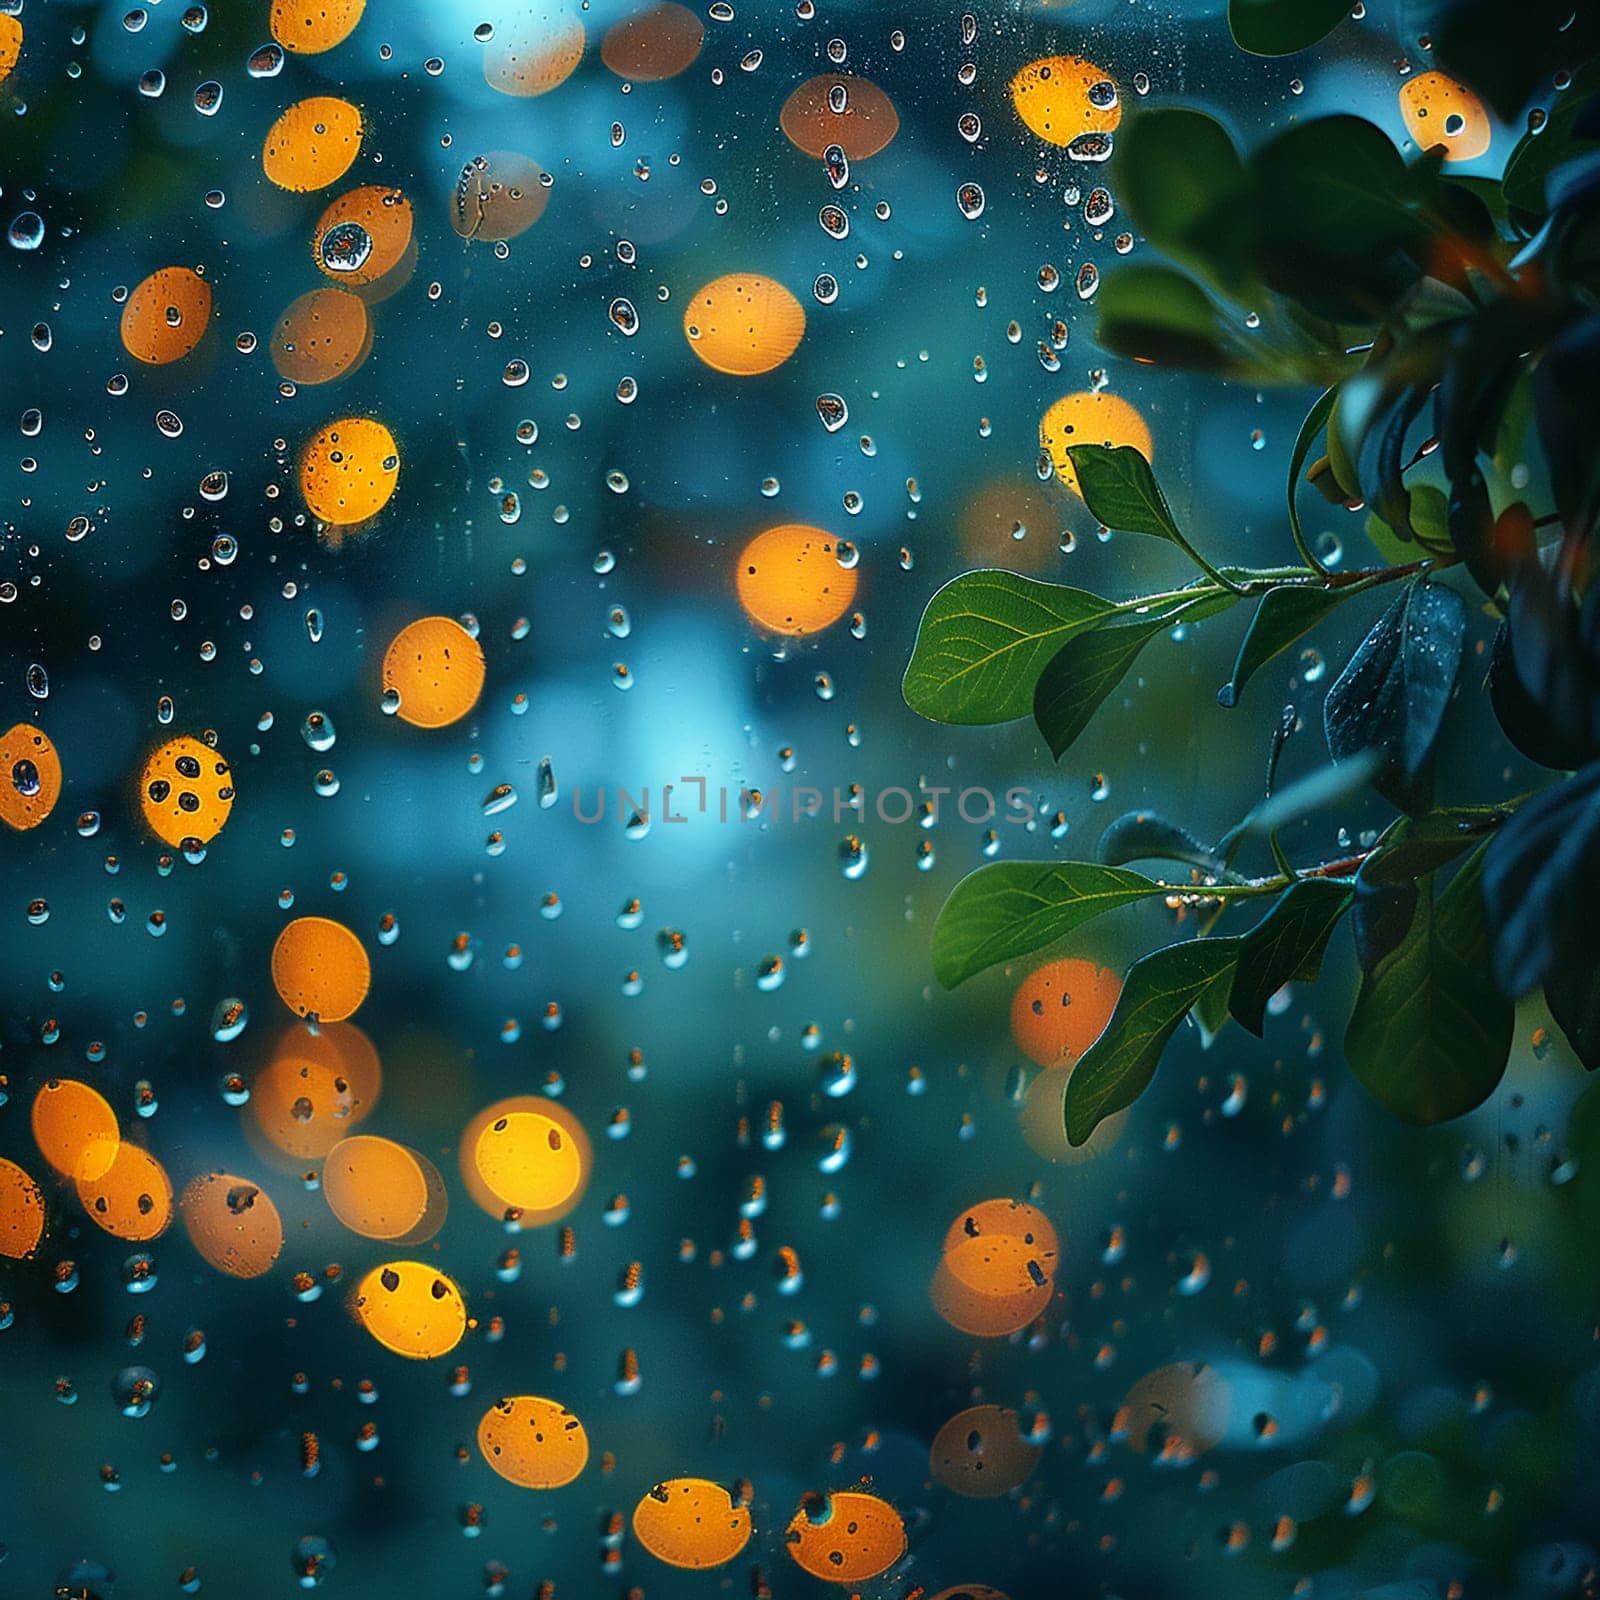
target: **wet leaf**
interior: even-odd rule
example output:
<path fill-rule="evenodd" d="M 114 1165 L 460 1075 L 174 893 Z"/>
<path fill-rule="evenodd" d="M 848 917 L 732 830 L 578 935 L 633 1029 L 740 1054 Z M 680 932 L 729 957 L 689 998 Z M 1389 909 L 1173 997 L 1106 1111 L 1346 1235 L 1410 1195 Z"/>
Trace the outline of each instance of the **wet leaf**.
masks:
<path fill-rule="evenodd" d="M 1272 588 L 1262 598 L 1239 650 L 1230 680 L 1218 693 L 1218 703 L 1231 709 L 1249 678 L 1261 667 L 1306 635 L 1353 592 L 1350 588 L 1333 589 L 1297 584 Z"/>
<path fill-rule="evenodd" d="M 1498 987 L 1490 968 L 1490 941 L 1483 894 L 1484 846 L 1474 853 L 1435 900 L 1430 881 L 1417 896 L 1407 933 L 1363 982 L 1345 1037 L 1345 1052 L 1355 1074 L 1373 1098 L 1395 1115 L 1415 1125 L 1432 1125 L 1466 1113 L 1485 1101 L 1503 1077 L 1513 1032 L 1515 1008 Z"/>
<path fill-rule="evenodd" d="M 1164 1048 L 1191 1008 L 1200 1003 L 1208 990 L 1231 979 L 1241 941 L 1232 937 L 1195 940 L 1162 948 L 1136 962 L 1127 975 L 1120 998 L 1107 1028 L 1074 1067 L 1065 1096 L 1065 1126 L 1070 1145 L 1084 1145 L 1100 1122 L 1133 1103 L 1151 1082 Z"/>
<path fill-rule="evenodd" d="M 1524 135 L 1506 162 L 1502 183 L 1504 198 L 1511 205 L 1535 218 L 1543 215 L 1547 207 L 1547 180 L 1550 173 L 1570 157 L 1592 151 L 1597 143 L 1592 134 L 1585 138 L 1580 128 L 1580 114 L 1600 91 L 1600 61 L 1592 60 L 1574 75 L 1570 88 L 1555 98 L 1544 128 Z"/>
<path fill-rule="evenodd" d="M 1484 882 L 1496 977 L 1506 992 L 1520 997 L 1542 983 L 1551 1013 L 1588 1069 L 1600 1066 L 1600 1018 L 1596 1011 L 1595 907 L 1600 904 L 1600 762 L 1595 762 L 1568 780 L 1552 785 L 1524 803 L 1488 845 Z"/>
<path fill-rule="evenodd" d="M 940 912 L 933 934 L 933 959 L 936 977 L 949 990 L 991 965 L 1043 948 L 1094 918 L 1125 905 L 1170 894 L 1171 888 L 1127 869 L 1082 862 L 1000 863 L 984 866 L 958 883 Z"/>
<path fill-rule="evenodd" d="M 1008 721 L 1030 714 L 1036 681 L 1043 667 L 1074 634 L 1094 627 L 1117 610 L 1113 604 L 1089 592 L 992 569 L 963 574 L 937 591 L 924 612 L 901 688 L 909 708 L 936 722 L 982 724 Z"/>
<path fill-rule="evenodd" d="M 1465 633 L 1465 605 L 1458 594 L 1442 585 L 1419 580 L 1410 583 L 1366 636 L 1327 695 L 1323 713 L 1329 748 L 1336 764 L 1370 751 L 1380 758 L 1373 785 L 1401 810 L 1414 814 L 1427 808 L 1433 749 L 1457 678 Z"/>
<path fill-rule="evenodd" d="M 1361 879 L 1377 888 L 1408 884 L 1441 868 L 1480 841 L 1508 811 L 1490 806 L 1444 807 L 1416 817 L 1401 817 L 1386 831 L 1375 854 L 1361 868 Z"/>
<path fill-rule="evenodd" d="M 1314 981 L 1319 975 L 1326 946 L 1336 925 L 1352 903 L 1351 889 L 1328 879 L 1305 879 L 1290 886 L 1256 927 L 1241 939 L 1236 971 L 1228 999 L 1228 1010 L 1243 1026 L 1258 1036 L 1262 1035 L 1265 1009 L 1272 996 L 1289 981 Z"/>

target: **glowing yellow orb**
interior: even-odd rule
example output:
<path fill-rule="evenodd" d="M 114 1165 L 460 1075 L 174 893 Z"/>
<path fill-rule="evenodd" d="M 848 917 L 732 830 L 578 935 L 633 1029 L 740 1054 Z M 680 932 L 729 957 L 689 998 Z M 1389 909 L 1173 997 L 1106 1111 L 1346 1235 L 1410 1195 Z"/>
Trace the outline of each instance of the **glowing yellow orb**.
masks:
<path fill-rule="evenodd" d="M 365 0 L 272 0 L 269 16 L 269 27 L 273 39 L 292 53 L 317 54 L 333 48 L 345 40 L 356 27 L 364 12 Z"/>
<path fill-rule="evenodd" d="M 1039 139 L 1064 148 L 1083 134 L 1110 134 L 1121 124 L 1121 103 L 1115 83 L 1101 68 L 1076 55 L 1041 58 L 1023 67 L 1010 82 L 1012 103 L 1023 122 Z"/>
<path fill-rule="evenodd" d="M 35 1143 L 51 1167 L 65 1179 L 93 1182 L 105 1176 L 115 1162 L 120 1146 L 120 1129 L 117 1116 L 100 1092 L 76 1079 L 49 1079 L 36 1093 L 32 1106 L 31 1127 Z"/>
<path fill-rule="evenodd" d="M 300 460 L 300 485 L 308 507 L 321 521 L 336 526 L 351 526 L 375 516 L 389 501 L 397 484 L 400 466 L 398 446 L 388 427 L 372 418 L 348 416 L 325 425 L 308 442 Z"/>
<path fill-rule="evenodd" d="M 121 313 L 120 332 L 124 347 L 135 359 L 150 365 L 163 365 L 183 359 L 197 347 L 208 328 L 214 301 L 209 283 L 191 268 L 170 265 L 149 275 L 130 293 Z"/>
<path fill-rule="evenodd" d="M 425 617 L 406 626 L 392 639 L 382 662 L 383 693 L 398 695 L 397 715 L 410 725 L 430 729 L 446 726 L 466 716 L 476 704 L 486 679 L 482 648 L 467 630 L 449 617 Z"/>
<path fill-rule="evenodd" d="M 586 1433 L 579 1419 L 554 1399 L 525 1395 L 498 1399 L 481 1418 L 477 1436 L 479 1448 L 486 1462 L 501 1476 L 517 1486 L 532 1489 L 560 1488 L 578 1478 L 588 1461 L 589 1447 Z"/>
<path fill-rule="evenodd" d="M 79 1199 L 89 1217 L 106 1232 L 120 1239 L 144 1242 L 160 1236 L 170 1224 L 173 1208 L 173 1191 L 169 1177 L 160 1162 L 140 1146 L 123 1141 L 109 1169 L 96 1180 L 79 1179 L 76 1184 Z"/>
<path fill-rule="evenodd" d="M 138 781 L 141 810 L 152 832 L 170 846 L 180 847 L 191 839 L 203 844 L 215 836 L 227 822 L 235 796 L 232 773 L 228 762 L 210 745 L 192 736 L 180 735 L 159 746 L 147 759 Z"/>
<path fill-rule="evenodd" d="M 371 1135 L 357 1135 L 343 1139 L 327 1153 L 322 1175 L 322 1189 L 331 1211 L 344 1226 L 365 1237 L 387 1242 L 421 1243 L 436 1234 L 446 1218 L 447 1200 L 442 1178 L 425 1156 L 397 1142 Z"/>
<path fill-rule="evenodd" d="M 547 1212 L 565 1203 L 584 1181 L 584 1154 L 559 1121 L 543 1112 L 520 1111 L 494 1118 L 479 1134 L 474 1153 L 476 1169 L 490 1191 L 507 1206 L 526 1212 Z"/>
<path fill-rule="evenodd" d="M 323 188 L 341 179 L 356 159 L 363 141 L 363 123 L 360 109 L 346 100 L 328 96 L 314 96 L 289 105 L 269 129 L 262 148 L 263 171 L 270 181 L 285 190 L 304 193 Z"/>
<path fill-rule="evenodd" d="M 46 1216 L 43 1195 L 36 1183 L 23 1168 L 5 1158 L 0 1158 L 0 1257 L 17 1260 L 31 1258 L 42 1239 Z"/>
<path fill-rule="evenodd" d="M 652 1556 L 674 1567 L 699 1570 L 720 1566 L 738 1557 L 748 1543 L 753 1529 L 749 1508 L 735 1500 L 728 1488 L 701 1478 L 681 1477 L 659 1483 L 640 1499 L 631 1519 L 636 1538 Z"/>
<path fill-rule="evenodd" d="M 684 314 L 684 332 L 691 349 L 708 367 L 732 376 L 754 376 L 770 372 L 787 360 L 799 346 L 807 321 L 800 301 L 778 281 L 755 273 L 735 273 L 720 277 L 703 286 L 690 298 Z"/>
<path fill-rule="evenodd" d="M 412 1261 L 397 1261 L 373 1268 L 359 1283 L 353 1303 L 355 1313 L 371 1335 L 389 1350 L 411 1359 L 430 1359 L 450 1352 L 466 1333 L 466 1308 L 458 1285 L 428 1264 Z"/>
<path fill-rule="evenodd" d="M 735 582 L 740 604 L 751 619 L 769 632 L 797 636 L 819 632 L 837 621 L 851 605 L 857 590 L 857 572 L 840 564 L 837 542 L 823 530 L 800 524 L 785 524 L 765 530 L 740 550 L 735 569 Z"/>
<path fill-rule="evenodd" d="M 586 1188 L 592 1165 L 592 1150 L 587 1134 L 578 1119 L 560 1103 L 543 1096 L 522 1095 L 499 1100 L 477 1112 L 465 1127 L 459 1146 L 459 1165 L 464 1184 L 477 1206 L 499 1221 L 511 1216 L 525 1229 L 548 1225 L 571 1212 Z M 559 1199 L 545 1206 L 522 1207 L 492 1189 L 479 1165 L 480 1149 L 490 1156 L 490 1169 L 506 1186 L 528 1184 L 518 1192 L 560 1193 L 568 1181 L 576 1159 L 577 1183 Z M 536 1146 L 542 1133 L 546 1150 L 525 1155 L 518 1149 L 525 1131 Z M 553 1125 L 563 1136 L 562 1152 L 549 1149 L 549 1130 Z M 484 1141 L 496 1124 L 507 1122 L 507 1132 Z M 531 1164 L 528 1173 L 520 1170 L 523 1158 Z"/>
<path fill-rule="evenodd" d="M 62 767 L 56 748 L 46 734 L 37 728 L 19 722 L 0 736 L 0 819 L 15 831 L 26 831 L 39 825 L 50 815 L 60 795 L 62 784 Z"/>
<path fill-rule="evenodd" d="M 904 1555 L 907 1543 L 903 1520 L 893 1507 L 877 1496 L 859 1490 L 807 1495 L 786 1530 L 786 1547 L 791 1557 L 809 1575 L 836 1583 L 860 1583 L 884 1572 Z"/>
<path fill-rule="evenodd" d="M 337 1022 L 347 1019 L 359 1008 L 370 987 L 371 970 L 366 951 L 359 938 L 341 923 L 322 917 L 301 917 L 285 925 L 275 941 L 271 956 L 272 979 L 281 999 L 296 1015 L 317 1017 L 318 1021 Z"/>
<path fill-rule="evenodd" d="M 1421 151 L 1441 146 L 1445 163 L 1474 160 L 1488 152 L 1492 136 L 1492 123 L 1484 102 L 1470 89 L 1441 71 L 1429 71 L 1407 78 L 1399 88 L 1399 105 L 1406 132 Z"/>

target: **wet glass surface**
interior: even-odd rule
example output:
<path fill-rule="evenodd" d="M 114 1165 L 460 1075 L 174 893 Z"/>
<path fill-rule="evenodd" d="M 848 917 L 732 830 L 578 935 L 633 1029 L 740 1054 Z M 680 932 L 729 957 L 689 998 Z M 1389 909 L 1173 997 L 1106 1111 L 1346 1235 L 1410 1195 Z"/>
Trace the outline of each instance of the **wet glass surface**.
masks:
<path fill-rule="evenodd" d="M 1245 145 L 1310 115 L 1357 107 L 1411 154 L 1426 7 L 1377 3 L 1302 56 L 1242 55 L 1217 4 L 899 4 L 568 5 L 28 4 L 0 16 L 0 383 L 6 432 L 0 665 L 8 829 L 0 842 L 0 1595 L 335 1594 L 1177 1595 L 1580 1594 L 1594 1583 L 1594 1195 L 1573 1196 L 1567 1117 L 1583 1075 L 1525 1010 L 1502 1088 L 1472 1117 L 1419 1133 L 1364 1097 L 1324 1020 L 1354 989 L 1350 960 L 1273 997 L 1264 1038 L 1184 1031 L 1140 1104 L 1070 1149 L 1060 1095 L 1137 955 L 1187 912 L 1146 904 L 947 994 L 929 960 L 932 921 L 955 882 L 984 862 L 1088 854 L 1115 815 L 1162 805 L 1214 838 L 1253 803 L 1282 705 L 1311 709 L 1362 628 L 1342 613 L 1275 662 L 1237 711 L 1217 706 L 1239 630 L 1199 621 L 1142 661 L 1058 766 L 1031 724 L 935 725 L 907 708 L 900 682 L 927 601 L 956 573 L 994 566 L 1122 597 L 1189 581 L 1170 545 L 1104 530 L 1069 487 L 1068 439 L 1138 444 L 1182 517 L 1230 562 L 1274 560 L 1288 458 L 1315 387 L 1259 391 L 1120 359 L 1095 344 L 1097 292 L 1145 251 L 1118 205 L 1117 127 L 1148 104 L 1208 109 Z M 1361 541 L 1361 519 L 1317 502 L 1306 530 L 1330 566 Z M 1355 804 L 1302 847 L 1333 856 L 1379 820 Z M 1454 753 L 1496 783 L 1513 760 L 1502 740 Z M 1466 170 L 1496 171 L 1510 133 L 1499 125 Z"/>

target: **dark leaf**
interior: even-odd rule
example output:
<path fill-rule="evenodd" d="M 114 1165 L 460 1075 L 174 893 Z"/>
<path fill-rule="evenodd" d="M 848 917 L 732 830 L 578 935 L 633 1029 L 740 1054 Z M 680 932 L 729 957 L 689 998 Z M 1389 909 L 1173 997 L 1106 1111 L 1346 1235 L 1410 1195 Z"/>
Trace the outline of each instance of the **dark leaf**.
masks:
<path fill-rule="evenodd" d="M 1034 698 L 1034 720 L 1057 760 L 1085 729 L 1098 707 L 1123 678 L 1146 643 L 1172 624 L 1166 616 L 1142 622 L 1103 627 L 1074 637 L 1053 657 L 1039 677 Z"/>
<path fill-rule="evenodd" d="M 1097 626 L 1117 609 L 1112 603 L 1083 590 L 1043 582 L 998 570 L 982 570 L 958 576 L 935 594 L 924 613 L 903 682 L 903 696 L 911 709 L 934 721 L 963 724 L 1004 722 L 1030 714 L 1035 685 L 1044 666 L 1073 634 Z"/>
<path fill-rule="evenodd" d="M 1232 707 L 1250 676 L 1318 625 L 1325 617 L 1353 592 L 1350 588 L 1331 589 L 1297 584 L 1274 587 L 1263 596 L 1239 650 L 1230 681 L 1218 691 L 1218 702 L 1225 707 Z"/>
<path fill-rule="evenodd" d="M 1229 0 L 1228 17 L 1232 36 L 1241 49 L 1259 56 L 1276 57 L 1290 54 L 1313 46 L 1351 13 L 1347 0 Z"/>
<path fill-rule="evenodd" d="M 1511 530 L 1498 527 L 1488 486 L 1478 462 L 1479 452 L 1496 448 L 1503 421 L 1519 390 L 1519 379 L 1526 370 L 1525 352 L 1543 339 L 1535 312 L 1513 301 L 1493 305 L 1451 332 L 1451 348 L 1435 397 L 1434 432 L 1441 442 L 1439 458 L 1449 484 L 1448 525 L 1450 540 L 1481 589 L 1492 595 L 1529 548 L 1505 541 Z"/>
<path fill-rule="evenodd" d="M 1171 888 L 1127 869 L 1082 862 L 998 863 L 981 867 L 957 884 L 939 914 L 933 936 L 933 964 L 939 983 L 949 990 L 991 965 L 1038 950 L 1104 913 L 1138 901 L 1171 894 Z"/>
<path fill-rule="evenodd" d="M 1160 949 L 1136 962 L 1128 973 L 1113 1016 L 1101 1036 L 1079 1060 L 1069 1079 L 1065 1100 L 1065 1124 L 1069 1144 L 1084 1145 L 1100 1121 L 1133 1103 L 1152 1080 L 1164 1047 L 1192 1007 L 1197 1005 L 1210 987 L 1230 980 L 1240 943 L 1237 938 L 1197 939 Z"/>
<path fill-rule="evenodd" d="M 1544 995 L 1551 1014 L 1586 1070 L 1600 1070 L 1600 965 L 1589 950 L 1566 950 L 1559 953 L 1544 982 Z"/>
<path fill-rule="evenodd" d="M 1600 516 L 1600 408 L 1595 405 L 1596 374 L 1600 371 L 1600 313 L 1594 313 L 1573 323 L 1546 349 L 1535 370 L 1534 381 L 1538 433 L 1548 467 L 1555 504 L 1571 537 L 1589 538 Z"/>
<path fill-rule="evenodd" d="M 1533 698 L 1517 669 L 1510 643 L 1509 623 L 1503 622 L 1497 633 L 1488 679 L 1491 706 L 1503 732 L 1519 752 L 1537 764 L 1559 771 L 1576 771 L 1597 753 L 1585 727 L 1565 729 L 1548 708 Z"/>
<path fill-rule="evenodd" d="M 1214 872 L 1221 864 L 1215 853 L 1180 826 L 1153 812 L 1137 811 L 1124 814 L 1107 827 L 1100 840 L 1098 855 L 1101 863 L 1117 866 L 1140 860 L 1163 860 L 1180 862 Z"/>
<path fill-rule="evenodd" d="M 1246 359 L 1209 297 L 1197 283 L 1174 269 L 1154 264 L 1126 266 L 1105 278 L 1097 298 L 1097 343 L 1111 352 L 1149 364 L 1229 374 L 1255 370 L 1257 364 Z"/>
<path fill-rule="evenodd" d="M 1414 579 L 1375 624 L 1326 695 L 1324 719 L 1329 748 L 1336 763 L 1366 752 L 1376 752 L 1381 760 L 1373 779 L 1374 787 L 1400 809 L 1415 814 L 1427 808 L 1433 749 L 1457 678 L 1465 633 L 1465 607 L 1458 593 L 1440 584 Z"/>
<path fill-rule="evenodd" d="M 1491 693 L 1497 717 L 1512 742 L 1533 760 L 1560 770 L 1576 770 L 1600 754 L 1600 585 L 1593 585 L 1581 609 L 1562 593 L 1540 564 L 1524 563 L 1512 580 L 1506 621 L 1497 637 L 1495 658 L 1491 670 Z"/>
<path fill-rule="evenodd" d="M 1378 321 L 1402 294 L 1416 284 L 1431 263 L 1430 241 L 1446 226 L 1437 209 L 1439 180 L 1431 170 L 1408 169 L 1389 137 L 1372 124 L 1354 116 L 1338 115 L 1296 124 L 1258 149 L 1249 162 L 1258 214 L 1272 221 L 1257 234 L 1256 266 L 1267 285 L 1295 298 L 1315 314 L 1338 322 Z"/>
<path fill-rule="evenodd" d="M 1501 186 L 1507 202 L 1534 219 L 1542 217 L 1547 208 L 1547 180 L 1550 173 L 1570 157 L 1593 149 L 1600 130 L 1588 128 L 1583 115 L 1586 107 L 1593 111 L 1600 103 L 1600 62 L 1590 61 L 1574 78 L 1568 89 L 1556 98 L 1543 129 L 1525 134 L 1507 160 Z"/>
<path fill-rule="evenodd" d="M 1494 967 L 1499 984 L 1511 995 L 1524 995 L 1575 960 L 1597 969 L 1596 907 L 1600 907 L 1600 762 L 1595 762 L 1568 780 L 1553 785 L 1523 803 L 1490 843 L 1484 876 L 1485 893 L 1494 941 Z M 1579 986 L 1557 980 L 1562 995 L 1580 995 Z"/>
<path fill-rule="evenodd" d="M 1365 976 L 1370 977 L 1382 962 L 1405 938 L 1414 918 L 1419 891 L 1415 883 L 1377 884 L 1369 881 L 1364 871 L 1358 875 L 1354 892 L 1351 924 L 1358 965 Z"/>
<path fill-rule="evenodd" d="M 1290 886 L 1261 921 L 1240 942 L 1237 965 L 1228 1001 L 1229 1012 L 1247 1029 L 1258 1036 L 1262 1034 L 1266 1006 L 1274 994 L 1290 981 L 1314 981 L 1319 975 L 1326 946 L 1335 927 L 1351 903 L 1351 889 L 1330 879 L 1306 878 Z"/>
<path fill-rule="evenodd" d="M 1524 0 L 1518 7 L 1514 26 L 1508 26 L 1504 0 L 1457 0 L 1442 12 L 1435 47 L 1440 64 L 1475 89 L 1505 122 L 1515 121 L 1530 95 L 1556 73 L 1588 58 L 1600 45 L 1600 12 L 1579 0 Z"/>
<path fill-rule="evenodd" d="M 1345 1037 L 1346 1056 L 1359 1081 L 1381 1105 L 1410 1124 L 1431 1125 L 1464 1114 L 1487 1100 L 1503 1076 L 1513 1033 L 1514 1007 L 1497 986 L 1490 968 L 1489 936 L 1481 881 L 1485 847 L 1478 848 L 1435 901 L 1430 883 L 1418 894 L 1407 934 L 1363 982 Z"/>

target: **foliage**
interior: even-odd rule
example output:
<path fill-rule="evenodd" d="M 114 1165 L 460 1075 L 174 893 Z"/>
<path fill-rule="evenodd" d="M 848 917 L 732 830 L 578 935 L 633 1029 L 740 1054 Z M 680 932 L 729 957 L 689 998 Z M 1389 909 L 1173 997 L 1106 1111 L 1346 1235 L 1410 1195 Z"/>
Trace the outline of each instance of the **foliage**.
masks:
<path fill-rule="evenodd" d="M 1438 148 L 1407 162 L 1379 127 L 1345 114 L 1293 125 L 1245 155 L 1216 120 L 1184 107 L 1138 109 L 1119 133 L 1114 169 L 1133 220 L 1164 261 L 1125 266 L 1100 291 L 1098 339 L 1108 352 L 1230 379 L 1320 386 L 1291 453 L 1286 520 L 1297 561 L 1279 568 L 1234 568 L 1207 556 L 1180 525 L 1140 452 L 1083 443 L 1069 452 L 1083 502 L 1107 528 L 1164 539 L 1184 552 L 1201 574 L 1187 586 L 1119 601 L 993 570 L 955 578 L 929 604 L 905 677 L 907 703 L 933 720 L 974 724 L 1031 716 L 1056 759 L 1072 746 L 1146 648 L 1175 626 L 1243 606 L 1252 612 L 1220 704 L 1234 707 L 1255 672 L 1342 607 L 1381 590 L 1388 600 L 1324 697 L 1329 769 L 1275 795 L 1276 736 L 1264 803 L 1213 846 L 1150 812 L 1119 818 L 1101 840 L 1100 861 L 986 865 L 955 887 L 934 930 L 934 969 L 945 987 L 1058 941 L 1094 917 L 1143 900 L 1178 908 L 1199 936 L 1155 949 L 1132 966 L 1110 1025 L 1074 1067 L 1064 1103 L 1068 1139 L 1077 1145 L 1148 1086 L 1166 1043 L 1191 1013 L 1208 1035 L 1231 1019 L 1260 1034 L 1271 997 L 1288 982 L 1316 980 L 1338 924 L 1348 918 L 1363 979 L 1344 1036 L 1349 1066 L 1375 1100 L 1411 1124 L 1435 1124 L 1481 1105 L 1505 1072 L 1516 1000 L 1537 990 L 1587 1068 L 1600 1067 L 1600 964 L 1589 920 L 1600 891 L 1600 416 L 1591 400 L 1600 358 L 1600 61 L 1600 15 L 1533 0 L 1509 50 L 1499 6 L 1465 0 L 1443 19 L 1438 54 L 1509 119 L 1551 81 L 1569 82 L 1542 126 L 1518 142 L 1498 181 L 1452 177 Z M 1435 758 L 1445 717 L 1493 717 L 1523 755 L 1563 776 L 1542 792 L 1496 804 L 1435 803 L 1452 782 Z M 1371 788 L 1400 814 L 1372 843 L 1341 860 L 1292 864 L 1279 837 L 1289 818 L 1344 802 L 1356 789 Z M 1239 47 L 1268 56 L 1304 49 L 1341 22 L 1348 7 L 1287 0 L 1232 0 L 1229 23 Z M 1312 552 L 1299 513 L 1305 487 L 1365 517 L 1381 565 L 1343 570 Z M 1500 618 L 1487 682 L 1460 682 L 1470 606 Z M 1264 841 L 1276 871 L 1245 873 L 1235 863 Z M 1264 913 L 1242 933 L 1212 930 L 1255 905 Z M 1166 876 L 1130 870 L 1134 863 L 1167 863 Z"/>

